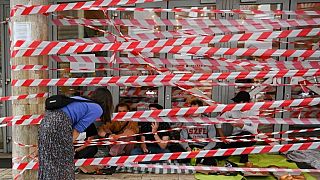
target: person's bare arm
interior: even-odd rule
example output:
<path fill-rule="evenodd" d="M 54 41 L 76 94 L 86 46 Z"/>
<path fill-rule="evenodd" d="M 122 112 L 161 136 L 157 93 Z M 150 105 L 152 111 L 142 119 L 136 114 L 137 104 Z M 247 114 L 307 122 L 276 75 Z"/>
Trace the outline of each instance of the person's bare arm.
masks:
<path fill-rule="evenodd" d="M 77 131 L 79 130 L 73 129 L 73 141 L 74 143 L 80 134 L 81 133 Z"/>
<path fill-rule="evenodd" d="M 145 143 L 141 143 L 141 148 L 144 153 L 148 153 L 149 150 L 148 149 L 146 144 Z M 145 136 L 141 136 L 141 141 L 144 142 L 145 140 Z"/>
<path fill-rule="evenodd" d="M 154 136 L 156 141 L 161 141 L 157 144 L 159 145 L 161 149 L 165 149 L 167 147 L 168 143 L 163 141 L 168 141 L 169 140 L 169 136 L 163 136 L 162 139 L 156 134 Z"/>

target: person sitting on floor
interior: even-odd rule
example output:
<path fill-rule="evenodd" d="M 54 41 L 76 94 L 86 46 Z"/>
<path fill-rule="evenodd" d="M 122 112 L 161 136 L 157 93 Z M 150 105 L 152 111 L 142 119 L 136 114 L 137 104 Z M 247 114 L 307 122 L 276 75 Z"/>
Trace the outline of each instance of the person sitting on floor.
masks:
<path fill-rule="evenodd" d="M 215 138 L 216 136 L 216 130 L 214 125 L 209 125 L 211 126 L 202 126 L 194 128 L 188 128 L 184 129 L 180 132 L 181 140 L 209 138 Z M 199 150 L 209 150 L 213 149 L 216 145 L 216 143 L 215 142 L 205 143 L 201 143 L 196 142 L 192 143 L 180 143 L 180 144 L 185 151 L 192 151 L 195 147 Z M 206 165 L 217 165 L 214 157 L 203 157 L 205 158 L 200 158 L 196 160 L 198 164 L 199 163 Z M 191 107 L 198 107 L 203 106 L 203 102 L 200 100 L 196 99 L 191 102 Z M 196 125 L 196 123 L 184 123 L 184 126 L 192 126 Z M 201 116 L 201 114 L 193 114 L 192 117 L 197 117 Z"/>
<path fill-rule="evenodd" d="M 224 130 L 222 130 L 222 124 L 218 124 L 216 125 L 218 133 L 222 139 L 227 135 L 237 136 L 253 134 L 257 134 L 258 124 L 252 123 L 238 123 L 236 124 L 223 124 L 224 126 Z M 224 113 L 219 117 L 228 119 L 233 118 L 242 118 L 253 117 L 257 117 L 259 112 L 257 111 L 251 111 L 253 110 L 245 111 L 236 110 L 234 111 L 228 111 Z M 232 100 L 236 103 L 249 103 L 251 98 L 249 93 L 245 91 L 240 91 L 240 92 L 236 94 L 236 95 Z M 234 142 L 230 143 L 223 143 L 221 144 L 221 148 L 233 148 L 248 147 L 252 146 L 256 143 L 254 142 Z M 248 162 L 248 155 L 240 155 L 240 163 L 244 163 Z M 231 132 L 231 135 L 230 133 L 226 132 Z"/>
<path fill-rule="evenodd" d="M 101 126 L 98 131 L 99 136 L 101 137 L 110 138 L 110 141 L 118 141 L 118 140 L 130 142 L 129 141 L 135 140 L 135 137 L 132 137 L 132 135 L 137 134 L 139 130 L 138 128 L 138 124 L 137 122 L 129 121 L 120 122 L 122 121 L 116 121 L 114 122 L 110 122 L 106 124 Z M 134 148 L 134 144 L 121 144 L 119 145 L 110 145 L 109 148 L 109 156 L 113 156 L 130 155 L 130 153 Z M 115 111 L 118 112 L 129 112 L 130 108 L 128 104 L 124 103 L 120 103 L 116 106 Z M 115 171 L 116 167 L 117 166 L 112 166 L 109 174 L 111 174 Z M 121 138 L 121 136 L 127 136 L 129 137 L 125 137 Z"/>
<path fill-rule="evenodd" d="M 90 158 L 94 158 L 95 155 L 98 151 L 98 147 L 96 146 L 91 146 L 84 145 L 80 146 L 79 148 L 79 146 L 75 148 L 75 159 Z M 87 128 L 86 129 L 84 133 L 84 138 L 82 139 L 80 138 L 76 140 L 82 140 L 80 141 L 87 140 L 91 140 L 95 138 L 98 134 L 98 132 L 94 123 L 93 123 Z M 81 133 L 80 135 L 82 135 Z"/>
<path fill-rule="evenodd" d="M 157 131 L 164 130 L 168 130 L 170 127 L 168 123 L 164 122 L 152 122 L 154 123 L 148 122 L 146 122 L 141 124 L 140 134 L 141 133 L 147 133 L 151 132 L 154 134 L 150 134 L 142 135 L 141 137 L 141 141 L 161 141 L 158 143 L 143 143 L 139 146 L 141 147 L 136 148 L 131 151 L 131 155 L 149 154 L 168 153 L 170 152 L 167 147 L 168 143 L 166 142 L 160 142 L 163 141 L 168 141 L 169 139 L 169 133 L 167 132 L 163 132 L 157 133 Z M 150 110 L 158 110 L 163 109 L 162 105 L 156 104 L 150 104 L 149 107 Z"/>

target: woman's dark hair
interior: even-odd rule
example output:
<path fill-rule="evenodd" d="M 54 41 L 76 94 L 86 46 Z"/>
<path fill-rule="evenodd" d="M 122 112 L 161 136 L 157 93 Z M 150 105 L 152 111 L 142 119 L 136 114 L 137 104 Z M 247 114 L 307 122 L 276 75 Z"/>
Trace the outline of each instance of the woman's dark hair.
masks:
<path fill-rule="evenodd" d="M 190 105 L 194 105 L 203 106 L 203 102 L 201 101 L 202 100 L 196 99 L 191 101 Z"/>
<path fill-rule="evenodd" d="M 111 92 L 106 88 L 104 87 L 99 87 L 94 91 L 90 97 L 90 99 L 98 103 L 99 103 L 103 110 L 103 115 L 101 116 L 101 120 L 103 123 L 110 122 L 112 118 L 113 106 L 113 100 Z"/>
<path fill-rule="evenodd" d="M 164 107 L 159 104 L 151 104 L 150 103 L 149 108 L 153 108 L 151 107 L 161 110 L 159 109 L 164 109 L 162 108 Z"/>
<path fill-rule="evenodd" d="M 126 103 L 120 103 L 118 104 L 117 104 L 115 108 L 115 112 L 118 112 L 118 108 L 121 107 L 125 107 L 129 110 L 127 111 L 130 111 L 130 106 Z"/>

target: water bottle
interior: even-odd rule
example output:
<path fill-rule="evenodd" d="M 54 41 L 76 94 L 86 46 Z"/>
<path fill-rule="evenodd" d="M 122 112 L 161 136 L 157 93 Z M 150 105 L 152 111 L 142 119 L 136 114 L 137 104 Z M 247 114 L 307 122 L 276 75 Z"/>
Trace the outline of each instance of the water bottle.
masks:
<path fill-rule="evenodd" d="M 196 166 L 196 160 L 198 159 L 194 158 L 191 158 L 190 161 L 190 165 L 192 166 Z M 195 147 L 194 147 L 192 151 L 192 152 L 199 151 L 199 149 Z"/>

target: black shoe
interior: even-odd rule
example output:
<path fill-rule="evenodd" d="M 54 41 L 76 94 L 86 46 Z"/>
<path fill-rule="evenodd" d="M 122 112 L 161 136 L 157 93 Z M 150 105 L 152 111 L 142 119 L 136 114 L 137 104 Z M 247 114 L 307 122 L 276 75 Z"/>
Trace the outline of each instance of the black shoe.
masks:
<path fill-rule="evenodd" d="M 241 156 L 240 159 L 240 161 L 238 162 L 243 163 L 247 163 L 248 161 L 248 156 Z"/>

